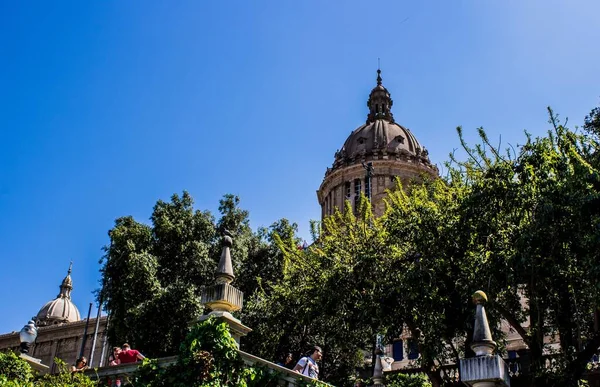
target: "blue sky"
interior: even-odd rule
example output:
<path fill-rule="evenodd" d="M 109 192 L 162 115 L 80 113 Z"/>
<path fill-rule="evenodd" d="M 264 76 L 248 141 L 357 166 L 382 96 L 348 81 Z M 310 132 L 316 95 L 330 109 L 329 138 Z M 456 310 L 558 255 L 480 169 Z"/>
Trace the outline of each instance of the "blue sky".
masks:
<path fill-rule="evenodd" d="M 550 105 L 573 124 L 580 124 L 587 113 L 600 102 L 598 0 L 361 1 L 256 1 L 1 2 L 0 13 L 0 280 L 4 288 L 0 301 L 0 332 L 18 331 L 41 306 L 58 294 L 58 286 L 73 259 L 74 300 L 83 316 L 98 284 L 101 247 L 108 242 L 107 232 L 116 217 L 128 215 L 147 222 L 155 202 L 187 189 L 195 198 L 197 207 L 215 212 L 220 198 L 227 193 L 237 194 L 250 212 L 252 227 L 267 226 L 283 216 L 300 224 L 300 233 L 308 239 L 308 222 L 321 216 L 315 193 L 334 154 L 351 131 L 366 121 L 368 92 L 375 85 L 377 58 L 381 58 L 383 82 L 393 96 L 395 120 L 411 129 L 436 163 L 442 163 L 459 144 L 454 127 L 462 124 L 469 140 L 475 140 L 475 127 L 484 126 L 492 139 L 515 145 L 524 141 L 523 129 L 541 135 L 548 129 L 546 107 Z"/>

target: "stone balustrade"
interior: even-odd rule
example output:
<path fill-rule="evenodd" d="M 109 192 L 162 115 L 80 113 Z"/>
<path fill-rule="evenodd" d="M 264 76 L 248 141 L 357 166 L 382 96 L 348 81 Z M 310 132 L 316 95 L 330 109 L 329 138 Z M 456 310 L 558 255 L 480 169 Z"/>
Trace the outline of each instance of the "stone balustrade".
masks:
<path fill-rule="evenodd" d="M 279 386 L 291 387 L 299 385 L 300 380 L 311 381 L 312 379 L 286 368 L 243 351 L 239 350 L 242 359 L 247 366 L 260 366 L 268 368 L 272 372 L 276 372 L 280 375 L 279 382 Z M 100 380 L 105 381 L 109 379 L 113 380 L 120 378 L 124 385 L 132 376 L 138 368 L 141 363 L 132 363 L 113 366 L 109 366 L 93 369 L 89 369 L 85 371 L 86 375 L 95 380 Z M 158 367 L 166 367 L 173 364 L 177 361 L 177 356 L 173 356 L 158 359 Z M 322 382 L 327 387 L 332 385 Z"/>

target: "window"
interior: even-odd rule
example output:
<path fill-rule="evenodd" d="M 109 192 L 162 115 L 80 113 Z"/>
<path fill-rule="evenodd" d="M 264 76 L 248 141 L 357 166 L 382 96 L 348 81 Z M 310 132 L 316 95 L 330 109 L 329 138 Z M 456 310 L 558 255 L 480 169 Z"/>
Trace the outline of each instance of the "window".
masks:
<path fill-rule="evenodd" d="M 346 200 L 349 200 L 351 196 L 351 181 L 350 183 L 349 181 L 345 183 L 345 194 Z"/>
<path fill-rule="evenodd" d="M 400 361 L 404 359 L 403 348 L 403 342 L 402 340 L 398 340 L 393 342 L 393 357 L 394 361 Z"/>
<path fill-rule="evenodd" d="M 355 192 L 354 201 L 354 208 L 355 212 L 358 211 L 359 203 L 360 205 L 361 184 L 361 179 L 355 179 L 354 182 L 354 194 Z"/>
<path fill-rule="evenodd" d="M 414 360 L 418 358 L 419 356 L 418 346 L 418 342 L 414 339 L 409 339 L 408 344 L 408 351 L 409 349 L 408 358 L 410 360 Z"/>

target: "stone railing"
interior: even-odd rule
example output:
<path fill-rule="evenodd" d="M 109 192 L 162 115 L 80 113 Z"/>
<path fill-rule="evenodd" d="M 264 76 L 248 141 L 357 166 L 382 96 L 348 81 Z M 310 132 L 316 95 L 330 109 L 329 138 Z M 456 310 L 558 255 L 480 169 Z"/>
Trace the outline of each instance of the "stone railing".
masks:
<path fill-rule="evenodd" d="M 527 367 L 526 360 L 520 356 L 515 358 L 508 358 L 504 359 L 508 369 L 508 374 L 516 386 L 522 385 L 521 379 L 526 380 L 527 374 Z M 439 367 L 436 371 L 444 382 L 446 386 L 455 384 L 458 385 L 464 385 L 460 381 L 460 371 L 458 365 L 454 364 L 448 364 Z M 587 370 L 583 376 L 589 380 L 591 378 L 600 379 L 600 355 L 598 354 L 593 356 L 588 363 Z M 552 371 L 558 370 L 558 359 L 559 355 L 553 354 L 543 356 L 542 360 L 545 369 Z M 419 366 L 409 366 L 409 367 L 391 371 L 393 373 L 415 374 L 424 372 Z"/>
<path fill-rule="evenodd" d="M 279 374 L 279 385 L 287 387 L 297 386 L 301 380 L 306 381 L 311 381 L 312 379 L 291 370 L 245 352 L 239 350 L 242 359 L 246 365 L 264 367 L 268 368 L 271 372 L 275 372 Z M 108 386 L 108 380 L 113 381 L 117 379 L 121 380 L 122 385 L 126 385 L 141 363 L 132 363 L 120 365 L 103 367 L 84 371 L 90 378 L 101 381 L 100 386 Z M 173 364 L 177 361 L 177 356 L 173 356 L 158 359 L 158 367 L 166 367 Z M 322 382 L 327 387 L 332 385 Z"/>

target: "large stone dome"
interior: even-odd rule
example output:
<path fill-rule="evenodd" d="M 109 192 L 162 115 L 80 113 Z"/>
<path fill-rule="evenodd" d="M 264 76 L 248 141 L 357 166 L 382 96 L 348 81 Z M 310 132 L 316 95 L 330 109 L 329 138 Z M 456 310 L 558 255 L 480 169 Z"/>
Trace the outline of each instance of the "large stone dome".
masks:
<path fill-rule="evenodd" d="M 382 119 L 377 119 L 359 127 L 352 132 L 345 142 L 340 153 L 336 153 L 336 159 L 334 163 L 334 168 L 341 163 L 350 163 L 359 159 L 372 159 L 374 155 L 390 155 L 403 154 L 407 156 L 418 157 L 418 162 L 429 163 L 427 150 L 422 146 L 410 130 L 396 123 Z"/>
<path fill-rule="evenodd" d="M 39 326 L 44 326 L 78 321 L 81 320 L 79 311 L 71 299 L 71 292 L 73 288 L 72 284 L 71 273 L 72 268 L 70 265 L 67 276 L 63 280 L 60 286 L 60 292 L 56 298 L 48 302 L 41 308 L 36 317 L 36 324 Z"/>
<path fill-rule="evenodd" d="M 371 91 L 367 104 L 369 111 L 366 122 L 351 132 L 341 148 L 335 152 L 333 166 L 326 170 L 325 177 L 317 193 L 323 216 L 334 214 L 335 208 L 342 209 L 345 201 L 349 199 L 355 210 L 361 193 L 371 196 L 375 214 L 381 215 L 384 209 L 382 200 L 387 189 L 393 188 L 396 176 L 406 183 L 423 175 L 438 176 L 437 166 L 431 164 L 427 150 L 419 142 L 409 129 L 395 122 L 391 109 L 393 101 L 389 92 L 382 84 L 381 71 L 377 70 L 377 84 Z M 366 178 L 366 169 L 370 169 L 370 177 Z"/>

